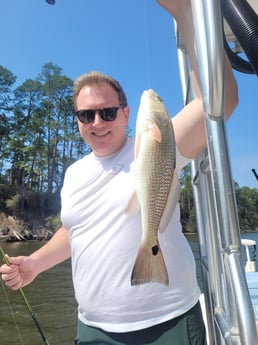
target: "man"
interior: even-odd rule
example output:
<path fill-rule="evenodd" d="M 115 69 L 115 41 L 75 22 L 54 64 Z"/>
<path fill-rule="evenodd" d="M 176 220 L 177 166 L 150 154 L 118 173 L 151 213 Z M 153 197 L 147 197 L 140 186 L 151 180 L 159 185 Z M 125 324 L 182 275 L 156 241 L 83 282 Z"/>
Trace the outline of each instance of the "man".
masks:
<path fill-rule="evenodd" d="M 196 279 L 194 258 L 181 229 L 179 207 L 177 207 L 166 230 L 160 237 L 160 241 L 169 276 L 169 286 L 153 283 L 131 286 L 131 274 L 141 239 L 141 213 L 128 217 L 124 212 L 129 198 L 134 188 L 133 140 L 126 137 L 126 131 L 130 110 L 123 90 L 118 82 L 112 78 L 97 72 L 93 72 L 76 79 L 74 86 L 74 101 L 80 134 L 92 149 L 92 153 L 70 166 L 66 173 L 62 194 L 62 204 L 61 217 L 63 225 L 48 243 L 28 257 L 22 256 L 10 259 L 11 267 L 3 265 L 0 270 L 5 284 L 15 290 L 28 284 L 40 273 L 72 256 L 72 264 L 73 280 L 78 307 L 77 345 L 92 344 L 124 344 L 139 345 L 146 344 L 205 345 L 205 332 L 198 300 L 200 292 Z M 173 15 L 176 20 L 189 56 L 195 88 L 196 98 L 173 118 L 173 123 L 177 147 L 176 168 L 178 172 L 205 147 L 206 143 L 203 111 L 194 45 L 190 0 L 158 0 L 160 4 Z M 237 86 L 227 57 L 225 63 L 225 113 L 228 118 L 237 104 Z"/>

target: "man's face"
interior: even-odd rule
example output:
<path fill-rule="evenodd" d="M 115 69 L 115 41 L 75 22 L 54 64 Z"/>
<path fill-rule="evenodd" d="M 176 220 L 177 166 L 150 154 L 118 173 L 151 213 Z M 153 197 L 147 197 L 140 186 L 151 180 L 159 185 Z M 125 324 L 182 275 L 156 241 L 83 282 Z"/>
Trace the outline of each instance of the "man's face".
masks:
<path fill-rule="evenodd" d="M 113 121 L 104 121 L 100 116 L 98 112 L 95 113 L 95 119 L 89 123 L 83 123 L 78 120 L 78 125 L 80 133 L 82 137 L 92 149 L 96 156 L 100 156 L 101 157 L 111 155 L 120 149 L 126 141 L 126 127 L 128 123 L 129 115 L 129 107 L 127 106 L 122 109 L 118 109 L 116 119 Z M 89 86 L 87 85 L 82 88 L 77 98 L 77 110 L 90 109 L 95 110 L 105 108 L 116 107 L 120 107 L 118 96 L 115 90 L 109 85 L 104 83 Z"/>

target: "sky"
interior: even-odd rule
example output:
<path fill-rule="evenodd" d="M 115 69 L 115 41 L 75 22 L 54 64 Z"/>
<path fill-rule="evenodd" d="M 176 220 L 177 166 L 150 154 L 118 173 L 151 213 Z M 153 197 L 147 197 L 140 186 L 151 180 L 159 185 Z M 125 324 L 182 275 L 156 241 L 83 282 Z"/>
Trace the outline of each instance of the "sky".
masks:
<path fill-rule="evenodd" d="M 144 90 L 152 88 L 161 96 L 171 116 L 175 115 L 183 106 L 178 67 L 177 55 L 173 20 L 164 9 L 160 7 L 155 0 L 56 0 L 56 5 L 50 5 L 44 0 L 14 0 L 0 2 L 0 21 L 1 43 L 0 64 L 17 76 L 16 86 L 20 85 L 27 79 L 35 79 L 41 71 L 42 66 L 50 62 L 62 68 L 64 74 L 73 80 L 82 74 L 94 70 L 100 71 L 112 76 L 120 82 L 126 92 L 131 111 L 129 126 L 134 134 L 136 117 L 141 95 Z M 255 168 L 258 174 L 258 78 L 254 75 L 248 75 L 234 71 L 239 86 L 239 104 L 233 115 L 227 124 L 226 131 L 233 180 L 237 182 L 240 187 L 247 186 L 251 188 L 258 188 L 258 182 L 251 170 Z"/>

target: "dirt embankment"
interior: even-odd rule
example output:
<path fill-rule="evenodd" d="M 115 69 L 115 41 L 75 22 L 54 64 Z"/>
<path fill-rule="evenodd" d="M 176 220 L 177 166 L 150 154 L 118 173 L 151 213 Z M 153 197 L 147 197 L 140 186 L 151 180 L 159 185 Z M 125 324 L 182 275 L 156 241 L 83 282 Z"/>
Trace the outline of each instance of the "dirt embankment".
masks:
<path fill-rule="evenodd" d="M 0 242 L 22 241 L 29 240 L 47 240 L 53 236 L 53 232 L 45 228 L 41 225 L 34 221 L 33 224 L 27 224 L 13 216 L 7 216 L 0 212 Z"/>

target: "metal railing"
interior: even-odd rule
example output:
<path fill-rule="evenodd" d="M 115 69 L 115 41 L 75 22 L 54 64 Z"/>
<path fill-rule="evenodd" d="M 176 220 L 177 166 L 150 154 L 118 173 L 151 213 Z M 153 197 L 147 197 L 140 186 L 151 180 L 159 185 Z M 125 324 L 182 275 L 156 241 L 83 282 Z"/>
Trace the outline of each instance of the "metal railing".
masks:
<path fill-rule="evenodd" d="M 192 8 L 202 94 L 205 113 L 206 134 L 208 142 L 207 149 L 194 160 L 192 164 L 193 188 L 199 239 L 207 320 L 208 340 L 210 345 L 258 345 L 258 339 L 255 318 L 246 280 L 241 251 L 241 245 L 239 225 L 229 157 L 223 111 L 224 85 L 224 54 L 220 2 L 216 0 L 192 0 Z M 179 66 L 183 99 L 186 104 L 192 99 L 193 89 L 192 89 L 186 54 L 180 39 L 180 33 L 177 32 L 177 45 Z"/>

